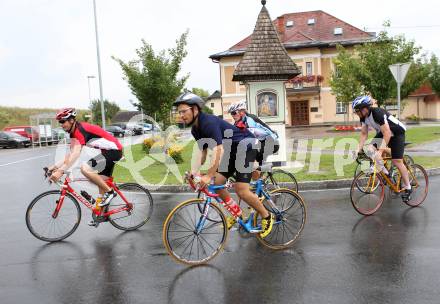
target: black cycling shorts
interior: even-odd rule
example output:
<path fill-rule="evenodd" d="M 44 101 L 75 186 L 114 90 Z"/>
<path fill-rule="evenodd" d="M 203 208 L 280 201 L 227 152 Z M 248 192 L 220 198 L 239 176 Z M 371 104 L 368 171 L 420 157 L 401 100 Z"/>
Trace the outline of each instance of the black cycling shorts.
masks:
<path fill-rule="evenodd" d="M 391 150 L 391 155 L 392 159 L 403 159 L 405 142 L 405 133 L 401 133 L 403 134 L 396 134 L 391 137 L 388 146 Z M 383 138 L 383 134 L 378 132 L 374 138 Z M 376 147 L 377 148 L 377 144 L 374 144 Z"/>
<path fill-rule="evenodd" d="M 116 162 L 122 158 L 122 151 L 118 150 L 101 150 L 101 153 L 94 157 L 90 159 L 87 163 L 93 170 L 97 171 L 98 174 L 110 177 L 112 176 L 113 170 Z"/>
<path fill-rule="evenodd" d="M 236 182 L 250 183 L 253 169 L 253 165 L 256 159 L 257 150 L 253 149 L 248 149 L 247 151 L 243 151 L 243 153 L 237 153 L 237 145 L 233 143 L 230 154 L 224 153 L 219 167 L 217 171 L 219 173 L 227 179 L 232 176 L 236 177 L 235 178 Z"/>
<path fill-rule="evenodd" d="M 273 151 L 265 151 L 267 139 L 263 141 L 260 141 L 261 147 L 257 152 L 256 159 L 256 160 L 259 164 L 259 166 L 262 166 L 264 162 L 265 163 L 268 156 L 274 154 L 278 152 L 279 148 L 279 144 L 276 142 L 273 143 Z"/>

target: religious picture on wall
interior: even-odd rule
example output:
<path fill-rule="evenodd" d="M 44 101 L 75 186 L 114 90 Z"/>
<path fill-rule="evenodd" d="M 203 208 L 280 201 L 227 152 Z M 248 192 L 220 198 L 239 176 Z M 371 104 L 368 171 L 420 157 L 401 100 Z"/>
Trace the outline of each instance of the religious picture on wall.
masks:
<path fill-rule="evenodd" d="M 277 96 L 275 93 L 269 92 L 263 92 L 257 95 L 257 112 L 258 116 L 263 117 L 267 117 L 276 116 L 278 115 L 277 110 Z"/>

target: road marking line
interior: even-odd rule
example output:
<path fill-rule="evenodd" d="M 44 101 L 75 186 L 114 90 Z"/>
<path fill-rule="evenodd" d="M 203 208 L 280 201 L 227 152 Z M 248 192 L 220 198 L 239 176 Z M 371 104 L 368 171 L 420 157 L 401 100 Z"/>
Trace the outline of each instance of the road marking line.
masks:
<path fill-rule="evenodd" d="M 4 164 L 0 164 L 0 167 L 7 166 L 9 165 L 23 162 L 36 159 L 50 156 L 52 154 L 49 154 L 45 155 L 34 157 L 29 158 L 20 160 L 18 161 L 16 161 Z"/>

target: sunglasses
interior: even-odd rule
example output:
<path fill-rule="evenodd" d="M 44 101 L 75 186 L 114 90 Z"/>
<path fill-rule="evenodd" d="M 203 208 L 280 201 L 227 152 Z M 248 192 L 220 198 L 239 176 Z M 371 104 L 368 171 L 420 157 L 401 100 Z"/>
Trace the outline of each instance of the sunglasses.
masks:
<path fill-rule="evenodd" d="M 230 114 L 234 116 L 235 114 L 236 116 L 238 112 L 234 111 L 233 110 Z"/>
<path fill-rule="evenodd" d="M 59 122 L 61 124 L 65 123 L 67 120 L 64 119 L 60 119 Z"/>
<path fill-rule="evenodd" d="M 183 109 L 179 111 L 178 112 L 179 115 L 183 115 L 185 113 L 189 110 L 193 108 L 189 107 L 185 109 Z"/>

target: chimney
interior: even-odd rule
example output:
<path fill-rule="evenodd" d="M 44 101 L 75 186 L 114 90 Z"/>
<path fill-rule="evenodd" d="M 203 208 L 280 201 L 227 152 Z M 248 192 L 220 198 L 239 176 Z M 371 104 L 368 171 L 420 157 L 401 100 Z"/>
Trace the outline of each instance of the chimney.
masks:
<path fill-rule="evenodd" d="M 284 42 L 285 26 L 285 21 L 284 15 L 277 18 L 277 29 L 281 42 Z"/>

